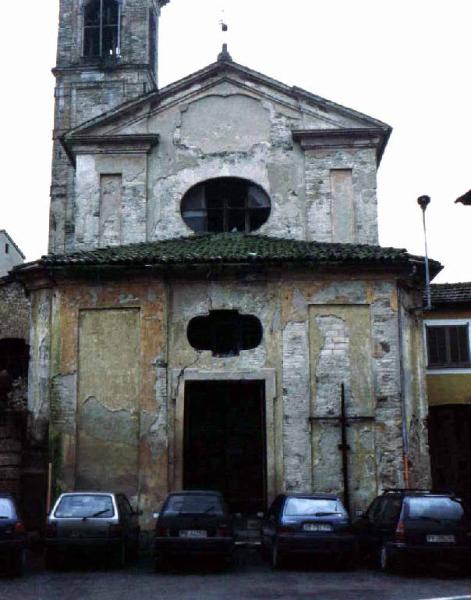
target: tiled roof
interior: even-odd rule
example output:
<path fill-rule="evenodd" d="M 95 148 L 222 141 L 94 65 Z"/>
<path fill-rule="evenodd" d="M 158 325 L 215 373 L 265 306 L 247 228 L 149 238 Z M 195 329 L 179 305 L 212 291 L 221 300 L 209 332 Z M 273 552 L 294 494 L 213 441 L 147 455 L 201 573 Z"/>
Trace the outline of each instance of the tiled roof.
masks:
<path fill-rule="evenodd" d="M 440 284 L 434 284 L 431 286 L 432 298 L 432 305 L 443 304 L 466 303 L 471 303 L 471 282 L 460 282 L 462 283 Z"/>
<path fill-rule="evenodd" d="M 310 242 L 235 233 L 222 233 L 187 237 L 147 243 L 143 243 L 78 252 L 62 255 L 46 255 L 39 261 L 39 265 L 47 267 L 72 266 L 95 266 L 194 265 L 227 264 L 269 264 L 286 263 L 309 264 L 333 264 L 350 263 L 370 265 L 405 265 L 413 261 L 423 262 L 423 258 L 411 256 L 406 250 L 367 245 Z M 440 265 L 432 260 L 432 265 L 436 270 L 440 270 Z"/>

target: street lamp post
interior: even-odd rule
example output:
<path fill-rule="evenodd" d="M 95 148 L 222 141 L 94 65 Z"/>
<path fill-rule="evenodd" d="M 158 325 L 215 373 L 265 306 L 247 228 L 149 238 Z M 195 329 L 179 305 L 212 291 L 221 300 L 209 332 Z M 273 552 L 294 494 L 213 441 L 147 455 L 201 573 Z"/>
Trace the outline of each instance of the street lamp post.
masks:
<path fill-rule="evenodd" d="M 422 210 L 423 222 L 424 235 L 425 247 L 425 265 L 426 287 L 426 295 L 427 301 L 425 306 L 426 310 L 431 310 L 432 306 L 431 298 L 430 275 L 427 242 L 426 215 L 425 217 L 426 210 L 431 201 L 430 196 L 424 195 L 419 197 L 417 201 L 419 205 Z"/>

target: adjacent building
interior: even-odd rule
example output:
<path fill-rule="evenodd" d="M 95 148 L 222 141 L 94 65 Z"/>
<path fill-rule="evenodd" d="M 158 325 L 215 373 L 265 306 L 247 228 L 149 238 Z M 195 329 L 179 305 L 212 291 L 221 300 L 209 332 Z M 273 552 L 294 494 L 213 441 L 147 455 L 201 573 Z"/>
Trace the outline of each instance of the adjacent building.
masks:
<path fill-rule="evenodd" d="M 424 326 L 427 354 L 427 388 L 429 404 L 430 446 L 431 451 L 433 484 L 438 488 L 454 490 L 471 502 L 471 348 L 470 344 L 471 306 L 471 282 L 466 283 L 436 284 L 432 286 L 432 310 L 425 314 Z"/>
<path fill-rule="evenodd" d="M 0 278 L 5 277 L 12 268 L 24 262 L 25 256 L 9 235 L 5 230 L 0 230 Z"/>

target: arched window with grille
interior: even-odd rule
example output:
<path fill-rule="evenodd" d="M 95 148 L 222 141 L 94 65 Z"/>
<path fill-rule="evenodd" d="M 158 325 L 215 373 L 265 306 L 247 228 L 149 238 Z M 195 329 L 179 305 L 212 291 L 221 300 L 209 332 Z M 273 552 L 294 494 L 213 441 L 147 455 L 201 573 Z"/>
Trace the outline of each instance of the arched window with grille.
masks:
<path fill-rule="evenodd" d="M 91 0 L 85 5 L 84 16 L 83 56 L 87 58 L 107 58 L 120 56 L 120 4 L 119 0 Z"/>

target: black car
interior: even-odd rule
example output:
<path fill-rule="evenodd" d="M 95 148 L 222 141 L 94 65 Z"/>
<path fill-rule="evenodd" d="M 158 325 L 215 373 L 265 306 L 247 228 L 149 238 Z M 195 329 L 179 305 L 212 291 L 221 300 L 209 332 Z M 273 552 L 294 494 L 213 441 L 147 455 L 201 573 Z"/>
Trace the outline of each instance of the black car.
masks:
<path fill-rule="evenodd" d="M 227 564 L 231 561 L 234 547 L 234 539 L 231 520 L 221 493 L 211 491 L 182 491 L 170 494 L 165 501 L 161 510 L 157 517 L 155 532 L 155 550 L 156 568 L 160 567 L 169 559 L 177 557 L 205 557 L 222 560 Z"/>
<path fill-rule="evenodd" d="M 0 494 L 0 558 L 6 563 L 9 574 L 17 576 L 23 574 L 26 546 L 26 532 L 16 507 L 13 497 L 5 494 Z"/>
<path fill-rule="evenodd" d="M 410 557 L 426 559 L 443 558 L 462 564 L 471 562 L 471 516 L 464 507 L 460 499 L 449 493 L 441 493 L 428 490 L 408 490 L 388 490 L 374 500 L 364 515 L 354 523 L 354 529 L 357 533 L 362 554 L 376 559 L 381 569 L 387 571 L 401 568 L 405 563 L 405 559 Z"/>
<path fill-rule="evenodd" d="M 326 494 L 281 494 L 274 501 L 264 519 L 262 526 L 262 550 L 265 555 L 270 557 L 273 568 L 279 568 L 286 557 L 293 555 L 327 555 L 333 557 L 339 565 L 350 566 L 353 562 L 355 556 L 356 542 L 352 530 L 349 516 L 339 496 Z"/>
<path fill-rule="evenodd" d="M 134 511 L 125 495 L 111 492 L 91 492 L 73 492 L 61 494 L 48 517 L 46 535 L 46 567 L 53 568 L 59 566 L 67 555 L 78 554 L 89 554 L 94 550 L 103 554 L 117 566 L 123 566 L 128 558 L 137 556 L 140 531 L 138 521 L 139 513 Z"/>

